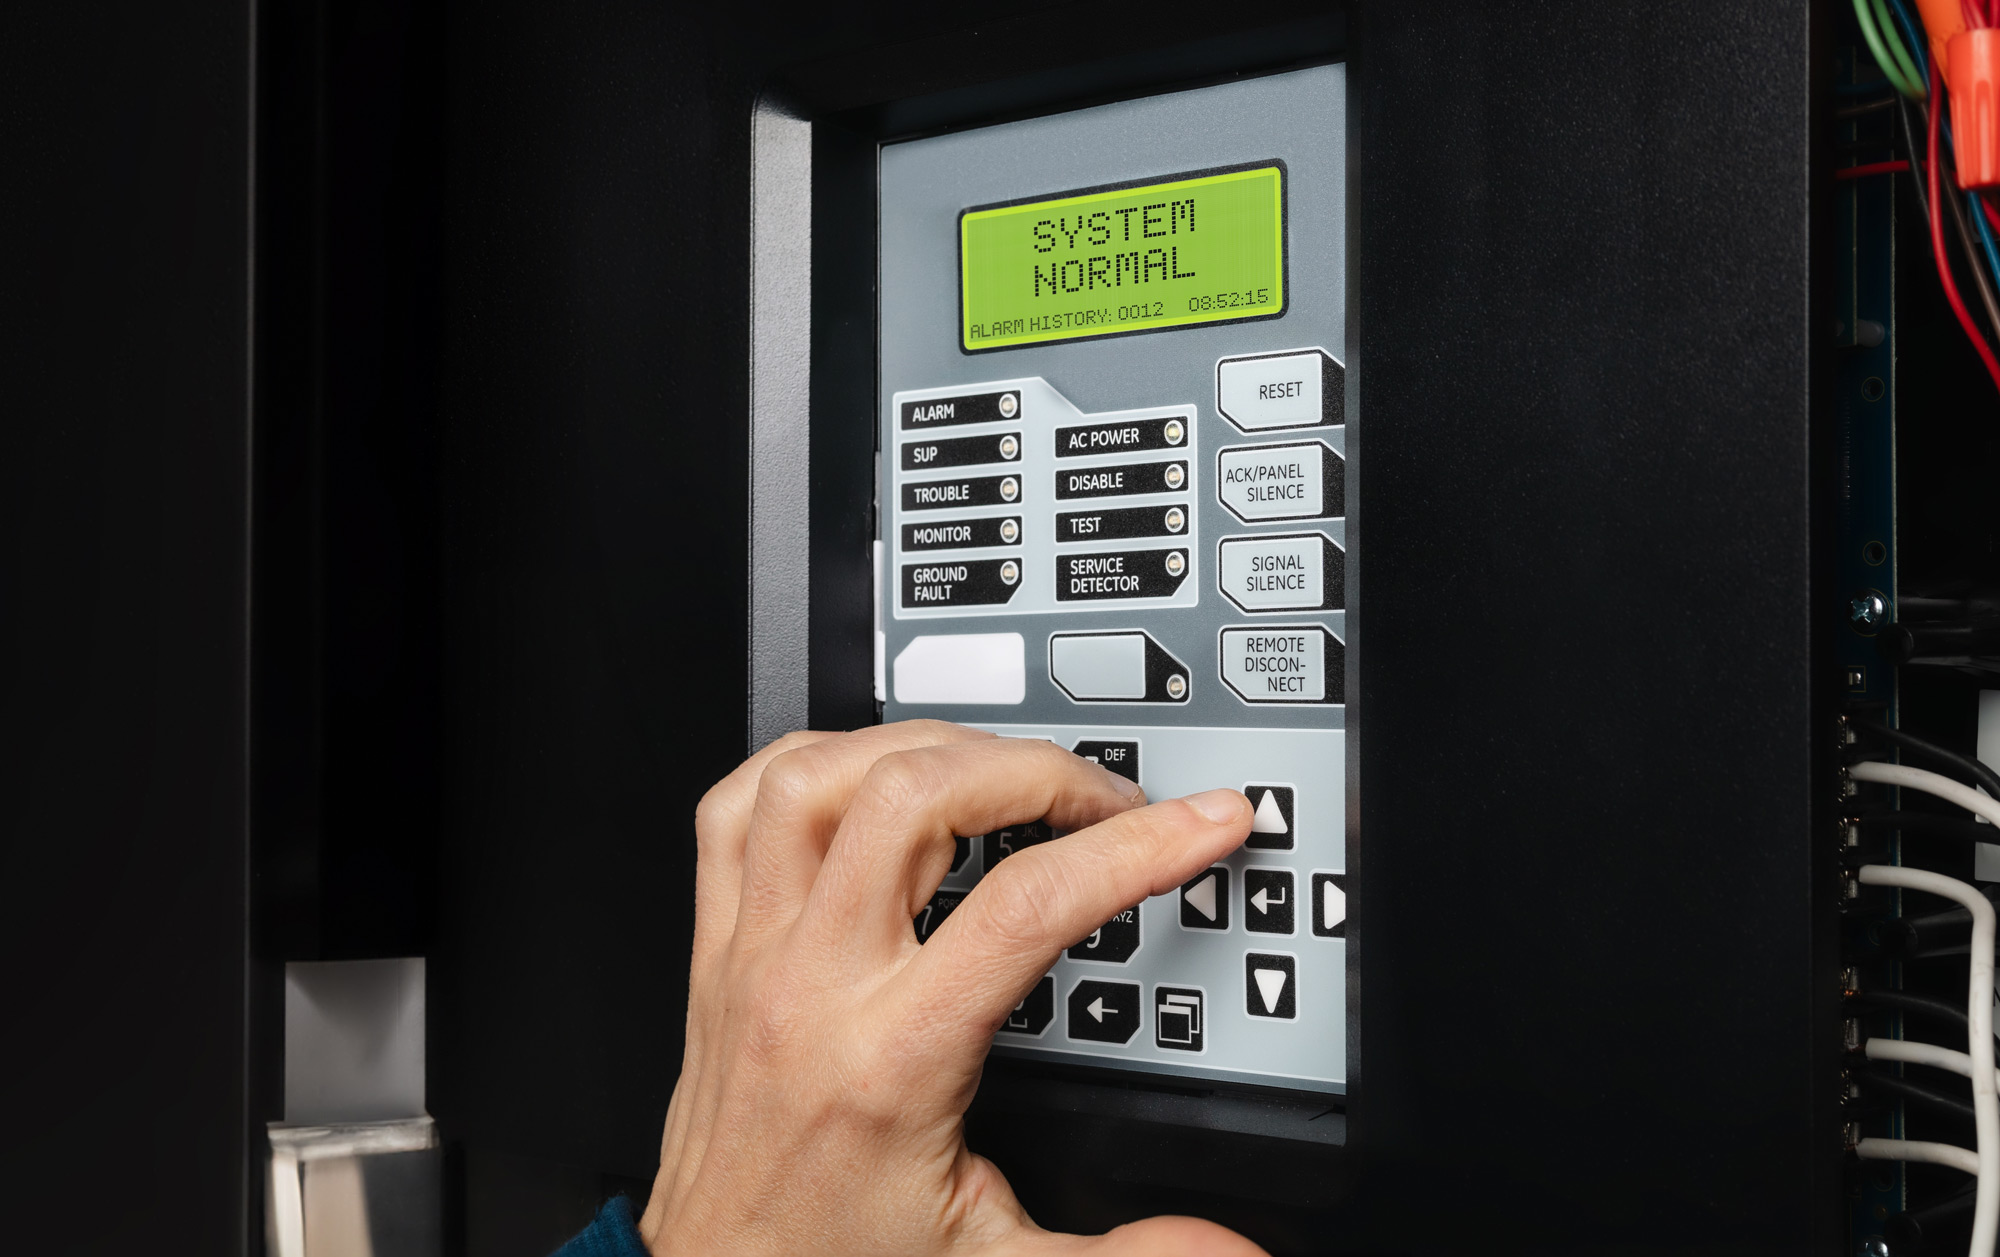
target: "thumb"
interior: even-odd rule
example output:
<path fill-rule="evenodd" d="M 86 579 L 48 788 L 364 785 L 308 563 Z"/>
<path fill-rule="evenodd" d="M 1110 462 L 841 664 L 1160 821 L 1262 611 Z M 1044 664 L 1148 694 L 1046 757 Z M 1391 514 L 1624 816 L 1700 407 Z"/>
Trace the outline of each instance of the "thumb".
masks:
<path fill-rule="evenodd" d="M 1269 1257 L 1264 1249 L 1240 1235 L 1217 1224 L 1193 1217 L 1161 1216 L 1126 1224 L 1098 1237 L 1068 1237 L 1076 1247 L 1061 1250 L 1082 1257 Z"/>

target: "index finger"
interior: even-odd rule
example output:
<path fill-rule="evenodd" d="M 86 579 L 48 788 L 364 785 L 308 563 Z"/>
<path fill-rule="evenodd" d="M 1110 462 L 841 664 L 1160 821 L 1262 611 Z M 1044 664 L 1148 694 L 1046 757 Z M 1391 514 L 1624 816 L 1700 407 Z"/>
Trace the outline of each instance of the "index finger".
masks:
<path fill-rule="evenodd" d="M 1149 897 L 1175 888 L 1240 845 L 1248 835 L 1253 812 L 1246 798 L 1235 790 L 1215 790 L 1128 811 L 1066 837 L 1018 851 L 988 873 L 898 976 L 898 998 L 914 1006 L 929 1024 L 954 1023 L 969 1035 L 990 1036 L 1063 951 L 1118 913 Z"/>

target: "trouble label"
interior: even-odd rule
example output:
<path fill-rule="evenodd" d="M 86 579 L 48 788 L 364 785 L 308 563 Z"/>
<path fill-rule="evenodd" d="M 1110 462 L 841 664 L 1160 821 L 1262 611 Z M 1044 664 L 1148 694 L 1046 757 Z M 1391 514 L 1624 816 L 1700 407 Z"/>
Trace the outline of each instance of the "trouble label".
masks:
<path fill-rule="evenodd" d="M 1060 427 L 1055 431 L 1055 450 L 1057 458 L 1065 458 L 1128 451 L 1150 451 L 1184 446 L 1187 438 L 1187 421 L 1177 417 L 1163 417 Z"/>
<path fill-rule="evenodd" d="M 900 409 L 900 425 L 903 431 L 917 431 L 947 426 L 1007 421 L 1017 418 L 1022 411 L 1019 391 L 1010 390 L 1004 392 L 903 402 Z"/>
<path fill-rule="evenodd" d="M 1108 466 L 1065 468 L 1056 472 L 1056 497 L 1066 499 L 1179 492 L 1187 487 L 1189 475 L 1186 461 L 1153 463 L 1137 463 Z"/>
<path fill-rule="evenodd" d="M 1221 679 L 1238 697 L 1249 703 L 1338 703 L 1343 701 L 1344 646 L 1320 625 L 1303 626 L 1231 628 L 1221 631 L 1219 667 Z"/>
<path fill-rule="evenodd" d="M 1001 559 L 940 561 L 902 565 L 901 570 L 901 606 L 906 609 L 1004 604 L 1012 599 L 1021 582 L 1021 567 L 1018 559 Z"/>
<path fill-rule="evenodd" d="M 903 511 L 915 511 L 1012 504 L 1020 500 L 1021 490 L 1019 476 L 968 477 L 929 482 L 905 483 L 901 486 L 901 503 Z"/>
<path fill-rule="evenodd" d="M 1218 453 L 1217 492 L 1221 504 L 1246 523 L 1340 516 L 1344 508 L 1343 475 L 1344 459 L 1323 442 L 1312 441 L 1289 444 L 1225 448 Z"/>
<path fill-rule="evenodd" d="M 1057 562 L 1056 596 L 1059 601 L 1104 600 L 1171 597 L 1187 577 L 1191 567 L 1187 549 L 1102 552 L 1060 555 Z"/>
<path fill-rule="evenodd" d="M 1307 610 L 1339 609 L 1343 602 L 1344 567 L 1342 551 L 1323 533 L 1225 538 L 1218 547 L 1218 588 L 1224 596 L 1244 611 Z"/>

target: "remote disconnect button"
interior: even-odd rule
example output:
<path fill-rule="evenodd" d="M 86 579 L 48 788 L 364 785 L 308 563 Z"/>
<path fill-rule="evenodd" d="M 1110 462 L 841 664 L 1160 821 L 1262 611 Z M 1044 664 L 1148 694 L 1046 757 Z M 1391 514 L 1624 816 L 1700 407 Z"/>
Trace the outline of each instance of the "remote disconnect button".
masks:
<path fill-rule="evenodd" d="M 1067 1032 L 1070 1039 L 1120 1044 L 1129 1041 L 1138 1030 L 1141 1016 L 1142 988 L 1137 984 L 1086 979 L 1078 983 L 1067 998 Z"/>
<path fill-rule="evenodd" d="M 1081 702 L 1156 702 L 1173 703 L 1185 701 L 1190 690 L 1187 668 L 1142 630 L 1105 633 L 1060 633 L 1051 635 L 1049 649 L 1051 681 L 1070 699 Z"/>
<path fill-rule="evenodd" d="M 1344 598 L 1344 552 L 1321 532 L 1272 536 L 1226 537 L 1218 547 L 1218 590 L 1239 608 L 1248 612 L 1342 609 Z"/>
<path fill-rule="evenodd" d="M 1323 442 L 1308 441 L 1287 444 L 1231 447 L 1218 452 L 1217 493 L 1221 504 L 1244 522 L 1253 523 L 1343 516 L 1344 512 L 1343 457 Z"/>
<path fill-rule="evenodd" d="M 1217 366 L 1217 410 L 1236 427 L 1248 431 L 1342 423 L 1344 408 L 1344 368 L 1325 351 L 1315 348 L 1223 359 Z"/>
<path fill-rule="evenodd" d="M 1225 628 L 1220 636 L 1220 674 L 1223 681 L 1240 698 L 1249 703 L 1340 703 L 1344 701 L 1344 648 L 1341 641 L 1320 625 Z"/>

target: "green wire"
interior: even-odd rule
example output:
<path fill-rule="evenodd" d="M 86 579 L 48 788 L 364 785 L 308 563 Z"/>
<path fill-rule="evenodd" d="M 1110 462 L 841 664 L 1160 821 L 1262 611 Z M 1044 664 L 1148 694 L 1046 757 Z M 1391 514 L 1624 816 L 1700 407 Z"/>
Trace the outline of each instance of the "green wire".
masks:
<path fill-rule="evenodd" d="M 1853 0 L 1854 9 L 1865 40 L 1883 74 L 1900 93 L 1913 98 L 1921 98 L 1925 93 L 1913 85 L 1914 74 L 1905 77 L 1900 66 L 1885 48 L 1881 35 L 1868 8 L 1868 0 Z"/>
<path fill-rule="evenodd" d="M 1891 17 L 1885 0 L 1873 0 L 1877 28 L 1908 80 L 1915 88 L 1914 95 L 1921 98 L 1927 94 L 1927 84 L 1922 73 L 1918 69 L 1902 37 L 1901 31 Z"/>

